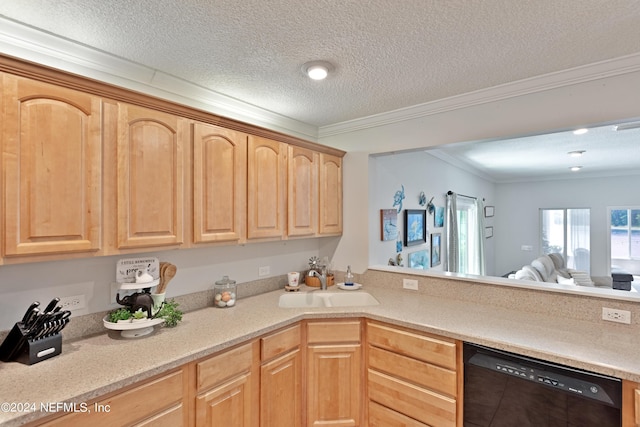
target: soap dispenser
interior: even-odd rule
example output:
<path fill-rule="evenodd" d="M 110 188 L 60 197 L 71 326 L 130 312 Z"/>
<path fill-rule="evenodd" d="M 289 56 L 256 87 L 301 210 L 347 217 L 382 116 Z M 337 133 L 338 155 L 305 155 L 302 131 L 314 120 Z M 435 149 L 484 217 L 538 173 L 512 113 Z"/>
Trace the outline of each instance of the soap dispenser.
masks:
<path fill-rule="evenodd" d="M 347 286 L 353 286 L 354 284 L 354 280 L 353 275 L 351 271 L 351 267 L 349 264 L 347 267 L 347 271 L 345 275 L 344 285 Z"/>

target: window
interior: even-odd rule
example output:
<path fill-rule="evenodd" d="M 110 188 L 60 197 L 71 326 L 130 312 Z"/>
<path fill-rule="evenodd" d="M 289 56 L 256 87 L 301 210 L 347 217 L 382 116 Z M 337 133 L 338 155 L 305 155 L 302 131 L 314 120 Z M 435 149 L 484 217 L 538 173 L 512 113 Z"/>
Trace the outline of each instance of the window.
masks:
<path fill-rule="evenodd" d="M 570 209 L 563 208 L 559 209 L 540 209 L 541 237 L 542 254 L 558 253 L 562 254 L 567 263 L 567 267 L 581 271 L 590 272 L 590 209 Z"/>
<path fill-rule="evenodd" d="M 610 241 L 611 267 L 612 271 L 618 269 L 630 272 L 636 274 L 640 273 L 640 207 L 611 208 L 609 217 L 610 219 Z"/>

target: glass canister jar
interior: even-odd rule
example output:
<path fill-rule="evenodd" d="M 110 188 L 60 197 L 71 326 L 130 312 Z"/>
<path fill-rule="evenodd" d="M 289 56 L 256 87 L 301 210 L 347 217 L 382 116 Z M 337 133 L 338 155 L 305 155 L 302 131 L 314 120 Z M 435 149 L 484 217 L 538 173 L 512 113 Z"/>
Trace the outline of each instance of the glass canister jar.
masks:
<path fill-rule="evenodd" d="M 223 276 L 221 280 L 216 281 L 214 285 L 214 306 L 220 308 L 226 308 L 235 306 L 237 294 L 236 291 L 236 281 L 231 279 L 227 276 Z"/>

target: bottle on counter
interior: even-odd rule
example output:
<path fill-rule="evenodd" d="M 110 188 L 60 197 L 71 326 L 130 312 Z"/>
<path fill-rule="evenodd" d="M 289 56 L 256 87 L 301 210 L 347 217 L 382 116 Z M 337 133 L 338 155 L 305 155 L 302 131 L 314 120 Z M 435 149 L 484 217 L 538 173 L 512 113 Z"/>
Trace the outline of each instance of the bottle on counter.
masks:
<path fill-rule="evenodd" d="M 233 307 L 236 302 L 236 281 L 231 279 L 227 276 L 223 276 L 221 280 L 216 281 L 214 287 L 214 306 L 220 308 L 224 308 Z"/>
<path fill-rule="evenodd" d="M 354 284 L 354 279 L 353 275 L 351 271 L 351 267 L 352 266 L 348 265 L 346 274 L 345 275 L 344 285 L 347 286 L 353 286 Z"/>

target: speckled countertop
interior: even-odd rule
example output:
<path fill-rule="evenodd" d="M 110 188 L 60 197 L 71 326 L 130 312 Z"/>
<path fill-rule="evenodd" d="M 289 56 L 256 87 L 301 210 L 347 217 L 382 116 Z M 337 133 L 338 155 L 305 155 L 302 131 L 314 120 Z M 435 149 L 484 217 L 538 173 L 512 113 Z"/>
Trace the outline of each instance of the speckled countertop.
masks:
<path fill-rule="evenodd" d="M 283 291 L 275 291 L 239 300 L 237 306 L 231 309 L 206 308 L 185 314 L 183 321 L 175 328 L 156 328 L 153 334 L 137 339 L 123 339 L 114 331 L 64 344 L 62 354 L 51 359 L 31 366 L 15 363 L 0 364 L 0 401 L 5 402 L 69 402 L 86 402 L 96 397 L 213 353 L 305 318 L 365 317 L 540 358 L 629 380 L 640 381 L 640 364 L 637 354 L 640 342 L 636 327 L 615 324 L 594 326 L 593 322 L 561 318 L 522 311 L 518 307 L 508 308 L 434 296 L 372 284 L 363 287 L 380 301 L 381 305 L 365 307 L 285 309 L 278 307 L 278 300 Z M 0 411 L 0 426 L 17 426 L 45 415 L 41 413 L 15 413 Z M 346 292 L 331 287 L 331 292 Z M 318 292 L 317 288 L 308 289 Z"/>

